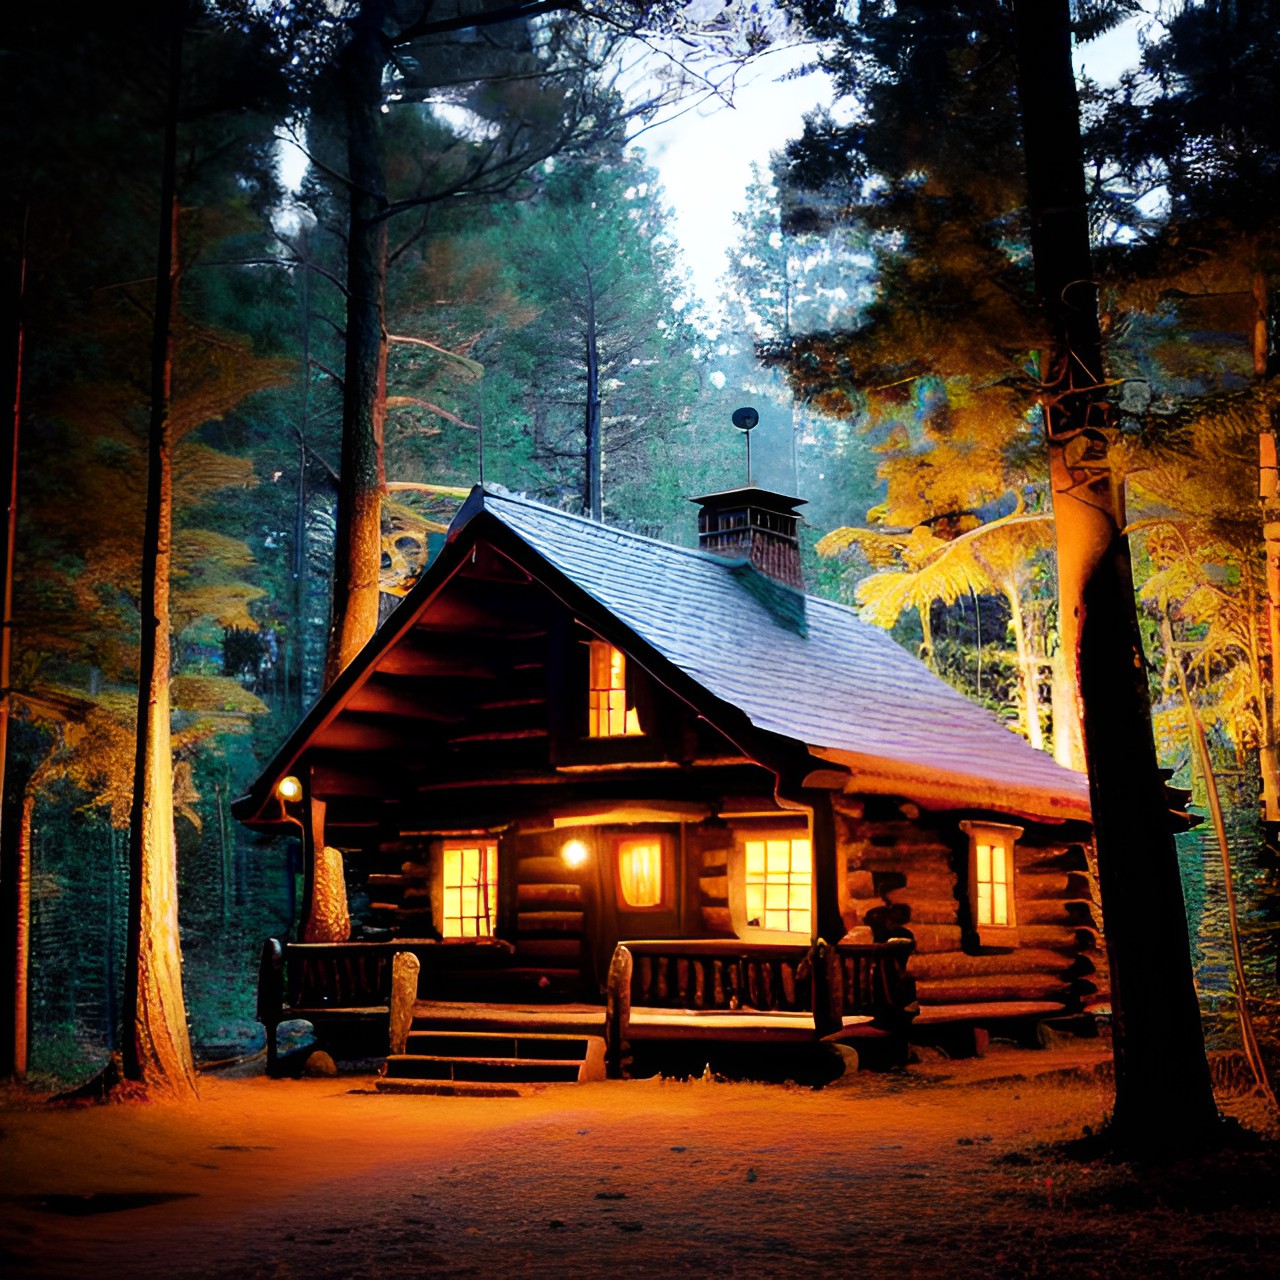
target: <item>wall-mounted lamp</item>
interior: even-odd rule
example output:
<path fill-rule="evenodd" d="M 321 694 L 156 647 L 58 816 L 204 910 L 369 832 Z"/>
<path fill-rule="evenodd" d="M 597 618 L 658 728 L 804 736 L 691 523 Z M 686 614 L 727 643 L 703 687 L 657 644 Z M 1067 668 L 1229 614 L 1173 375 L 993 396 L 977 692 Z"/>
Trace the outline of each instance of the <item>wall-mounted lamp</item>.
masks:
<path fill-rule="evenodd" d="M 586 846 L 582 841 L 575 839 L 567 842 L 562 849 L 562 856 L 568 867 L 575 868 L 582 866 L 588 860 L 588 851 Z"/>
<path fill-rule="evenodd" d="M 279 799 L 286 802 L 296 801 L 302 798 L 303 791 L 302 784 L 296 776 L 289 775 L 282 778 L 276 785 L 275 792 Z"/>

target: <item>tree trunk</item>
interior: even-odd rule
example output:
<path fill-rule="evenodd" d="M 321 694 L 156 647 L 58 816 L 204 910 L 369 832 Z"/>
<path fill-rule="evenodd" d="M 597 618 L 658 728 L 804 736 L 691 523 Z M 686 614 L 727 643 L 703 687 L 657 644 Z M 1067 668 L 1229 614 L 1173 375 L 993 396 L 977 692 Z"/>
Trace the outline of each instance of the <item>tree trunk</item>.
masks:
<path fill-rule="evenodd" d="M 936 670 L 934 658 L 934 642 L 932 628 L 932 601 L 917 606 L 922 629 L 922 636 L 921 657 L 929 668 Z"/>
<path fill-rule="evenodd" d="M 1148 1152 L 1210 1140 L 1219 1122 L 1210 1082 L 1193 979 L 1179 871 L 1152 734 L 1145 659 L 1141 647 L 1123 513 L 1105 458 L 1107 407 L 1102 397 L 1103 353 L 1090 256 L 1077 97 L 1072 65 L 1069 0 L 1015 0 L 1013 14 L 1036 289 L 1047 321 L 1045 416 L 1054 493 L 1062 643 L 1077 672 L 1112 984 L 1116 1069 L 1115 1137 L 1119 1144 Z"/>
<path fill-rule="evenodd" d="M 333 601 L 325 683 L 330 685 L 373 635 L 378 623 L 378 589 L 381 549 L 381 497 L 384 485 L 383 444 L 387 344 L 385 318 L 388 230 L 380 116 L 383 71 L 388 52 L 382 29 L 386 0 L 364 0 L 352 25 L 351 41 L 341 55 L 340 76 L 346 112 L 349 201 L 347 288 L 341 470 L 338 502 Z"/>
<path fill-rule="evenodd" d="M 7 1031 L 0 1042 L 0 1075 L 10 1071 L 20 1079 L 25 1073 L 26 982 L 24 930 L 29 926 L 29 902 L 25 900 L 24 857 L 20 841 L 6 824 L 5 787 L 8 763 L 8 737 L 11 701 L 12 614 L 18 483 L 19 442 L 22 411 L 22 380 L 24 359 L 27 214 L 24 210 L 20 249 L 13 294 L 14 330 L 11 352 L 11 375 L 6 369 L 6 392 L 11 388 L 12 414 L 5 417 L 7 430 L 0 434 L 0 465 L 5 467 L 7 477 L 3 545 L 0 549 L 0 571 L 3 575 L 0 627 L 0 903 L 3 909 L 5 954 L 13 957 L 12 983 L 15 993 L 15 1039 L 11 1045 Z M 18 1025 L 23 1028 L 21 1046 L 16 1037 Z M 16 1014 L 19 999 L 22 1007 L 21 1021 Z M 9 977 L 9 964 L 5 964 L 5 978 Z"/>
<path fill-rule="evenodd" d="M 587 379 L 585 433 L 586 437 L 587 509 L 593 520 L 603 521 L 601 404 L 600 399 L 598 337 L 594 287 L 588 270 L 587 275 L 587 323 L 585 339 L 585 354 Z"/>
<path fill-rule="evenodd" d="M 181 72 L 182 10 L 178 7 L 173 18 L 161 193 L 161 215 L 153 324 L 151 411 L 148 441 L 148 474 L 141 582 L 139 688 L 135 769 L 130 831 L 131 893 L 125 990 L 133 1026 L 124 1043 L 124 1075 L 149 1091 L 194 1096 L 196 1086 L 183 997 L 177 901 L 176 847 L 173 812 L 173 776 L 170 731 L 170 660 L 169 590 L 172 519 L 172 434 L 169 414 L 172 380 L 174 318 L 179 280 L 176 175 L 177 113 Z"/>
<path fill-rule="evenodd" d="M 1263 739 L 1259 754 L 1265 820 L 1271 824 L 1280 822 L 1280 720 L 1280 669 L 1276 655 L 1280 653 L 1280 494 L 1276 490 L 1276 445 L 1271 409 L 1263 397 L 1258 398 L 1258 427 L 1263 468 L 1260 475 L 1266 572 L 1269 650 L 1271 655 L 1270 703 L 1259 708 L 1263 729 Z M 1253 313 L 1251 331 L 1252 369 L 1255 386 L 1261 391 L 1265 388 L 1269 370 L 1269 345 L 1268 341 L 1269 297 L 1266 276 L 1257 260 L 1255 247 L 1251 278 Z M 1270 461 L 1269 475 L 1265 464 Z"/>
<path fill-rule="evenodd" d="M 1043 735 L 1039 714 L 1039 669 L 1034 655 L 1031 651 L 1026 631 L 1017 584 L 1011 581 L 1004 584 L 1004 594 L 1010 606 L 1011 620 L 1014 632 L 1015 648 L 1020 679 L 1023 722 L 1029 744 L 1038 751 L 1044 748 Z"/>

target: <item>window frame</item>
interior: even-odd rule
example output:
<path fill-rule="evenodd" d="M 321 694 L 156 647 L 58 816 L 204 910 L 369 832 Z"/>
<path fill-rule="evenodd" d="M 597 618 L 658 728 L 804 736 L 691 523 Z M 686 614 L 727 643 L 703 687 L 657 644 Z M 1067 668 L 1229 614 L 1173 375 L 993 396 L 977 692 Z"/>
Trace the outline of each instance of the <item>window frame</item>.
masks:
<path fill-rule="evenodd" d="M 957 825 L 969 838 L 967 881 L 971 923 L 980 945 L 1010 946 L 1018 943 L 1016 850 L 1018 841 L 1024 833 L 1025 827 L 1005 823 L 964 820 Z M 991 847 L 999 844 L 1004 847 L 1006 875 L 1003 882 L 1006 892 L 1006 923 L 982 922 L 979 917 L 979 903 L 978 848 L 981 843 Z M 998 882 L 993 879 L 989 882 L 994 886 Z"/>
<path fill-rule="evenodd" d="M 801 828 L 792 822 L 785 825 L 772 822 L 758 826 L 734 825 L 734 842 L 730 875 L 731 913 L 736 933 L 745 940 L 791 942 L 812 940 L 816 923 L 816 896 L 813 831 L 809 826 Z M 747 863 L 747 844 L 753 842 L 765 844 L 766 872 L 767 877 L 767 842 L 786 840 L 790 846 L 799 840 L 809 844 L 809 927 L 808 931 L 771 928 L 763 923 L 756 925 L 751 924 L 747 903 L 748 874 Z M 788 917 L 796 909 L 787 906 Z M 789 847 L 789 863 L 794 852 Z M 790 867 L 787 880 L 790 887 Z"/>
<path fill-rule="evenodd" d="M 437 851 L 438 871 L 434 878 L 439 894 L 439 908 L 433 914 L 441 941 L 449 943 L 472 943 L 490 940 L 499 937 L 502 890 L 501 873 L 502 861 L 500 840 L 495 836 L 440 838 Z M 480 916 L 471 917 L 460 913 L 458 917 L 460 927 L 463 920 L 475 918 L 477 922 L 477 933 L 472 936 L 464 933 L 452 934 L 447 933 L 447 921 L 453 918 L 446 913 L 446 856 L 451 851 L 463 851 L 478 848 L 488 848 L 486 867 L 491 871 L 486 880 L 492 887 L 487 916 L 488 933 L 479 932 Z"/>
<path fill-rule="evenodd" d="M 585 641 L 587 649 L 586 716 L 586 738 L 590 741 L 614 741 L 645 736 L 631 676 L 631 664 L 626 652 L 598 636 Z M 612 722 L 613 710 L 608 704 L 602 712 L 597 705 L 597 697 L 602 696 L 607 700 L 616 693 L 622 693 L 622 714 L 623 728 L 621 732 L 595 732 L 593 724 L 602 713 L 607 723 Z M 596 685 L 595 678 L 597 655 L 602 649 L 612 673 L 614 654 L 619 659 L 621 667 L 621 684 Z"/>

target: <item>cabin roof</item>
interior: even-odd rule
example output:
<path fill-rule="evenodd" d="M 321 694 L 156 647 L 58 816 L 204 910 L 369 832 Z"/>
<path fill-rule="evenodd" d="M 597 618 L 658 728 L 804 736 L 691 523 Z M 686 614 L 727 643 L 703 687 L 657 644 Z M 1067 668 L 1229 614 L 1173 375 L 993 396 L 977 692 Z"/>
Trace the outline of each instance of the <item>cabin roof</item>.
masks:
<path fill-rule="evenodd" d="M 901 795 L 929 806 L 989 809 L 1042 818 L 1088 818 L 1088 780 L 1033 748 L 848 607 L 808 595 L 769 579 L 749 563 L 662 542 L 560 511 L 499 489 L 475 487 L 450 527 L 445 549 L 357 657 L 300 724 L 235 811 L 247 820 L 378 661 L 404 638 L 473 544 L 488 540 L 564 601 L 585 623 L 625 650 L 749 752 L 757 730 L 759 752 L 781 739 L 807 748 L 828 787 L 847 770 L 846 791 Z"/>
<path fill-rule="evenodd" d="M 529 499 L 486 491 L 483 507 L 641 638 L 717 698 L 741 710 L 757 728 L 804 744 L 821 756 L 853 770 L 869 791 L 892 791 L 925 801 L 1020 809 L 1046 816 L 1088 816 L 1088 784 L 1084 774 L 1063 768 L 938 677 L 890 637 L 847 606 L 801 593 L 771 581 L 749 564 L 647 538 L 546 507 Z"/>

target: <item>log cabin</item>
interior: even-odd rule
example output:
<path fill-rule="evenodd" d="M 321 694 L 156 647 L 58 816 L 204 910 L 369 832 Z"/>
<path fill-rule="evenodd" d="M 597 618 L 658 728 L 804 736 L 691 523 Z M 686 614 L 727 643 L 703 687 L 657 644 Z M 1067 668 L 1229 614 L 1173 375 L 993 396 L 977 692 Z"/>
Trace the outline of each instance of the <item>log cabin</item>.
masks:
<path fill-rule="evenodd" d="M 435 559 L 280 749 L 234 812 L 254 830 L 300 836 L 307 866 L 297 939 L 266 944 L 259 1004 L 273 1058 L 276 1022 L 297 1015 L 334 1035 L 369 1026 L 391 1052 L 385 1086 L 624 1075 L 637 1050 L 686 1041 L 718 1045 L 827 1039 L 898 1045 L 950 1025 L 978 1037 L 995 1023 L 1076 1014 L 1106 996 L 1085 776 L 1058 766 L 844 605 L 804 594 L 798 534 L 800 500 L 752 486 L 698 498 L 699 548 L 678 547 L 569 514 L 493 487 L 472 490 Z"/>

